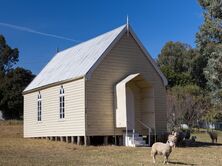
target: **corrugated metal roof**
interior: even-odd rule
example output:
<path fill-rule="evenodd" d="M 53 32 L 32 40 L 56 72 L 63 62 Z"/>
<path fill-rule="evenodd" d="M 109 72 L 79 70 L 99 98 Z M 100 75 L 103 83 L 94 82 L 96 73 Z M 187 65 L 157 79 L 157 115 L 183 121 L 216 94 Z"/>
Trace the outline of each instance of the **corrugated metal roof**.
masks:
<path fill-rule="evenodd" d="M 24 91 L 24 92 L 40 87 L 57 82 L 73 78 L 77 78 L 85 75 L 89 70 L 106 50 L 114 40 L 126 26 L 127 25 L 124 25 L 104 34 L 92 39 L 60 52 L 55 55 L 52 59 L 35 78 L 28 86 Z"/>
<path fill-rule="evenodd" d="M 111 31 L 103 34 L 97 37 L 60 52 L 55 55 L 52 59 L 35 78 L 28 86 L 24 91 L 25 92 L 42 87 L 57 83 L 58 82 L 64 81 L 72 79 L 75 79 L 86 76 L 90 78 L 91 74 L 97 66 L 103 59 L 109 51 L 115 45 L 128 29 L 131 34 L 136 41 L 155 69 L 160 76 L 165 86 L 167 85 L 167 80 L 161 71 L 160 71 L 155 62 L 135 34 L 130 26 L 124 25 Z"/>

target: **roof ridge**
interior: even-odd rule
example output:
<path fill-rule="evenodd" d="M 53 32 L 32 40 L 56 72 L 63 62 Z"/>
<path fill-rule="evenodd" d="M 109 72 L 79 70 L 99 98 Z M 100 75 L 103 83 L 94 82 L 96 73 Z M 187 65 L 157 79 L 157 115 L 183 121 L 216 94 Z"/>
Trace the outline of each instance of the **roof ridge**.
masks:
<path fill-rule="evenodd" d="M 122 28 L 126 27 L 126 24 L 124 24 L 116 28 L 104 33 L 100 33 L 100 34 L 94 37 L 87 39 L 86 40 L 75 45 L 65 49 L 56 53 L 55 56 L 58 54 L 62 53 L 71 49 L 78 46 L 83 44 L 87 42 L 89 42 L 95 39 L 107 34 Z"/>

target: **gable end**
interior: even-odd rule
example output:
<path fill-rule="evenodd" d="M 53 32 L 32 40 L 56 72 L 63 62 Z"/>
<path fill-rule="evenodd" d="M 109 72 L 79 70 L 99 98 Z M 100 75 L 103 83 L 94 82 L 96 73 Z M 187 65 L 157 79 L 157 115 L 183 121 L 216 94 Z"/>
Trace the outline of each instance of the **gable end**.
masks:
<path fill-rule="evenodd" d="M 157 73 L 160 77 L 165 87 L 166 86 L 168 85 L 168 82 L 166 78 L 162 72 L 161 72 L 156 63 L 150 55 L 146 49 L 143 45 L 142 43 L 136 35 L 130 25 L 129 28 L 129 32 L 135 41 L 136 43 L 145 55 L 156 71 Z M 91 79 L 92 74 L 98 66 L 103 60 L 106 56 L 112 49 L 115 45 L 127 32 L 127 27 L 125 27 L 120 34 L 119 34 L 102 55 L 96 62 L 89 70 L 86 74 L 86 78 L 89 79 Z"/>

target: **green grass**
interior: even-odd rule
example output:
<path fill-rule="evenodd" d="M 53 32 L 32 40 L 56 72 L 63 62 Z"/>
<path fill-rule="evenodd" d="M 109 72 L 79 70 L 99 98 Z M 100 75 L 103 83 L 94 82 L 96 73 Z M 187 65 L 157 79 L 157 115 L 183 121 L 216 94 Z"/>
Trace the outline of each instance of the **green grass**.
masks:
<path fill-rule="evenodd" d="M 22 123 L 0 122 L 0 165 L 9 166 L 16 165 L 20 166 L 33 165 L 80 165 L 93 165 L 97 166 L 112 165 L 130 165 L 134 166 L 139 165 L 139 166 L 144 165 L 153 165 L 152 160 L 150 156 L 150 148 L 132 148 L 117 146 L 88 146 L 90 147 L 79 146 L 62 142 L 49 141 L 45 140 L 31 139 L 26 139 L 22 138 Z M 197 165 L 216 166 L 222 165 L 222 160 L 221 156 L 222 152 L 222 146 L 208 146 L 204 147 L 200 147 L 174 148 L 170 157 L 170 165 Z M 197 141 L 211 142 L 209 136 L 205 133 L 194 133 L 197 137 Z M 162 165 L 163 160 L 162 156 L 158 156 L 156 165 Z M 219 143 L 222 143 L 222 133 L 218 131 L 219 137 Z"/>

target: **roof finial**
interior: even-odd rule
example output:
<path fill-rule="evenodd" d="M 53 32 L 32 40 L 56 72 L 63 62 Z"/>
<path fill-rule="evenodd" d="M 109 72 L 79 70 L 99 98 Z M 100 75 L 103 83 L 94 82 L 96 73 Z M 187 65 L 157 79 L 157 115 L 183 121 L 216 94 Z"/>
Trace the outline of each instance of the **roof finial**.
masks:
<path fill-rule="evenodd" d="M 56 48 L 56 53 L 60 52 L 59 47 Z"/>
<path fill-rule="evenodd" d="M 129 19 L 127 14 L 127 25 L 126 23 L 127 29 L 127 36 L 129 36 Z"/>

